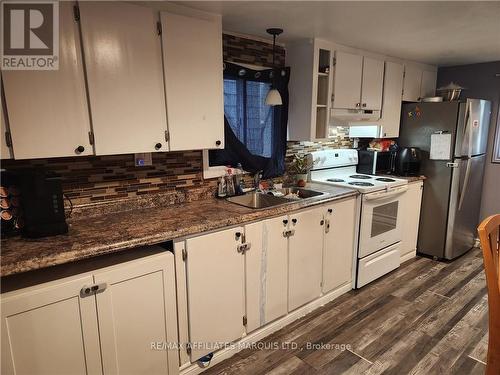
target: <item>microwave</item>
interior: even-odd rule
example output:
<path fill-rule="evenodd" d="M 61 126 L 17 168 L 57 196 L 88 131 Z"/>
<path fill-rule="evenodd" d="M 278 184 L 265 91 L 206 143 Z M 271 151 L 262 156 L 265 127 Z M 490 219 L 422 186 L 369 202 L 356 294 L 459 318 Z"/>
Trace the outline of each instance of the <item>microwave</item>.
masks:
<path fill-rule="evenodd" d="M 396 152 L 390 151 L 359 150 L 358 151 L 358 158 L 357 173 L 368 174 L 373 174 L 371 175 L 380 174 L 392 173 L 394 172 L 396 157 Z"/>

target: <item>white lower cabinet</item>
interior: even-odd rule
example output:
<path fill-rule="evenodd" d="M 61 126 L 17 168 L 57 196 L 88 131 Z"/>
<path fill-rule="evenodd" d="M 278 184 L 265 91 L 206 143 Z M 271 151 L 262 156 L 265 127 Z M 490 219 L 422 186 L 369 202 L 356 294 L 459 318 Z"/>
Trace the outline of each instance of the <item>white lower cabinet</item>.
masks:
<path fill-rule="evenodd" d="M 404 260 L 414 256 L 416 252 L 419 223 L 423 188 L 423 181 L 420 181 L 409 183 L 407 192 L 402 197 L 401 208 L 404 214 L 401 216 L 403 221 L 402 226 L 402 240 L 400 244 L 400 250 L 401 258 Z"/>
<path fill-rule="evenodd" d="M 2 331 L 1 374 L 131 374 L 149 374 L 153 373 L 178 374 L 178 359 L 176 350 L 151 350 L 152 342 L 168 343 L 177 341 L 177 329 L 175 295 L 175 279 L 173 255 L 166 252 L 92 272 L 19 290 L 2 295 L 1 304 Z M 100 290 L 95 293 L 84 293 L 85 289 L 100 284 Z"/>
<path fill-rule="evenodd" d="M 228 343 L 241 338 L 245 330 L 243 322 L 245 302 L 244 297 L 244 255 L 238 250 L 242 242 L 243 228 L 238 227 L 192 238 L 186 240 L 186 262 L 187 294 L 189 333 L 189 341 L 191 345 L 190 357 L 193 362 L 210 353 L 216 351 L 218 343 Z"/>
<path fill-rule="evenodd" d="M 321 287 L 323 236 L 324 227 L 323 208 L 321 207 L 290 215 L 289 229 L 290 233 L 289 241 L 288 264 L 288 311 L 291 311 L 319 297 L 321 293 Z"/>
<path fill-rule="evenodd" d="M 175 374 L 178 370 L 177 350 L 152 349 L 152 343 L 176 343 L 177 324 L 175 298 L 175 274 L 173 264 L 173 256 L 170 252 L 162 255 L 101 271 L 94 273 L 94 283 L 107 283 L 106 289 L 101 293 L 96 293 L 103 368 L 105 374 Z"/>
<path fill-rule="evenodd" d="M 325 217 L 325 230 L 323 256 L 323 293 L 326 293 L 338 287 L 347 283 L 352 282 L 352 269 L 355 244 L 355 230 L 357 222 L 356 211 L 356 198 L 351 198 L 346 200 L 335 202 L 325 207 L 324 211 Z"/>
<path fill-rule="evenodd" d="M 2 295 L 1 310 L 2 323 L 1 368 L 1 374 L 101 374 L 101 359 L 99 347 L 98 323 L 96 313 L 96 303 L 95 298 L 84 297 L 79 293 L 82 287 L 93 283 L 92 275 L 84 275 L 41 285 Z"/>
<path fill-rule="evenodd" d="M 288 264 L 288 241 L 284 233 L 288 226 L 288 216 L 283 216 L 251 224 L 245 226 L 245 240 L 252 245 L 245 253 L 245 275 L 247 332 L 250 332 L 274 320 L 287 314 Z"/>

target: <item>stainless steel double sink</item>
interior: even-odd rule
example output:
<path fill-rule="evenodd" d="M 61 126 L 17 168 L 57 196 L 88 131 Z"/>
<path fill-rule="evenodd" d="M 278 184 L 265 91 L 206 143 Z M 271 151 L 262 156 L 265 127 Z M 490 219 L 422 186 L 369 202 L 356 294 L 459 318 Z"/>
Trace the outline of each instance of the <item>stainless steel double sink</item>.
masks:
<path fill-rule="evenodd" d="M 306 199 L 327 195 L 327 193 L 301 188 L 292 187 L 290 188 L 275 189 L 267 192 L 254 191 L 238 196 L 228 197 L 226 201 L 254 209 L 268 208 Z"/>

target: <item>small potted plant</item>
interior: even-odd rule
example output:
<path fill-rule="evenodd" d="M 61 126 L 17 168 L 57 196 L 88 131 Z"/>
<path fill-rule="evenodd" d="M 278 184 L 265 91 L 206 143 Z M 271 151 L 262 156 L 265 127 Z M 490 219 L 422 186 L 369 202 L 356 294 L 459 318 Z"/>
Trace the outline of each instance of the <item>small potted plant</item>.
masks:
<path fill-rule="evenodd" d="M 290 170 L 291 174 L 295 175 L 295 178 L 297 186 L 302 187 L 306 186 L 309 171 L 312 167 L 312 160 L 306 155 L 300 155 L 296 154 L 290 166 Z"/>

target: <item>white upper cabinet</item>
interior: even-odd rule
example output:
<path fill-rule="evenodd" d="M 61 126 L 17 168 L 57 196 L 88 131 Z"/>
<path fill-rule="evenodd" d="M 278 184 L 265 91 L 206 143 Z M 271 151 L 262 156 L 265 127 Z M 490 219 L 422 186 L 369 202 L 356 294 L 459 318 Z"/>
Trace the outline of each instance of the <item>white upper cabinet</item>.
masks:
<path fill-rule="evenodd" d="M 335 54 L 335 66 L 334 89 L 334 96 L 333 107 L 341 109 L 359 109 L 361 104 L 360 103 L 362 80 L 363 64 L 363 56 L 337 51 Z"/>
<path fill-rule="evenodd" d="M 372 58 L 364 57 L 363 62 L 362 88 L 361 93 L 361 105 L 362 109 L 373 110 L 380 110 L 382 107 L 382 97 L 384 73 L 384 61 L 377 60 Z"/>
<path fill-rule="evenodd" d="M 380 110 L 382 105 L 382 97 L 384 70 L 384 61 L 349 53 L 336 51 L 336 56 L 334 86 L 334 100 L 333 107 L 337 109 L 351 109 Z"/>
<path fill-rule="evenodd" d="M 168 13 L 161 13 L 165 84 L 165 89 L 167 102 L 168 124 L 170 135 L 170 150 L 180 150 L 224 148 L 223 72 L 221 20 L 219 16 L 214 16 L 210 19 L 201 19 Z"/>
<path fill-rule="evenodd" d="M 435 96 L 436 90 L 437 75 L 437 71 L 428 71 L 424 70 L 422 73 L 421 83 L 420 96 L 422 98 Z"/>
<path fill-rule="evenodd" d="M 329 127 L 333 81 L 333 61 L 334 53 L 331 43 L 317 39 L 312 41 L 298 42 L 287 45 L 287 53 L 286 60 L 293 73 L 290 78 L 289 89 L 289 103 L 288 134 L 289 140 L 312 140 L 329 138 Z"/>
<path fill-rule="evenodd" d="M 416 102 L 419 100 L 420 96 L 421 80 L 422 74 L 422 70 L 416 67 L 406 65 L 404 73 L 404 80 L 403 101 Z"/>
<path fill-rule="evenodd" d="M 94 153 L 89 137 L 90 125 L 78 28 L 78 24 L 74 19 L 72 2 L 59 2 L 59 22 L 60 38 L 59 69 L 50 71 L 6 70 L 2 72 L 9 123 L 16 159 L 89 155 Z"/>
<path fill-rule="evenodd" d="M 410 65 L 405 65 L 403 98 L 403 101 L 415 102 L 420 101 L 421 98 L 435 96 L 436 83 L 437 77 L 437 70 L 424 70 L 418 67 Z"/>
<path fill-rule="evenodd" d="M 393 138 L 399 136 L 400 119 L 401 113 L 404 67 L 402 64 L 391 62 L 386 62 L 385 67 L 383 102 L 382 116 L 378 123 L 381 125 L 381 138 Z"/>
<path fill-rule="evenodd" d="M 162 151 L 168 151 L 166 131 L 167 127 L 162 65 L 161 42 L 158 30 L 159 13 L 152 9 L 123 2 L 79 2 L 83 45 L 87 73 L 90 102 L 95 139 L 95 151 L 99 155 Z"/>
<path fill-rule="evenodd" d="M 0 114 L 0 149 L 1 159 L 7 159 L 12 158 L 12 154 L 10 142 L 10 134 L 8 128 L 6 113 L 4 106 L 3 97 L 3 90 L 2 95 L 0 109 L 1 113 Z"/>

